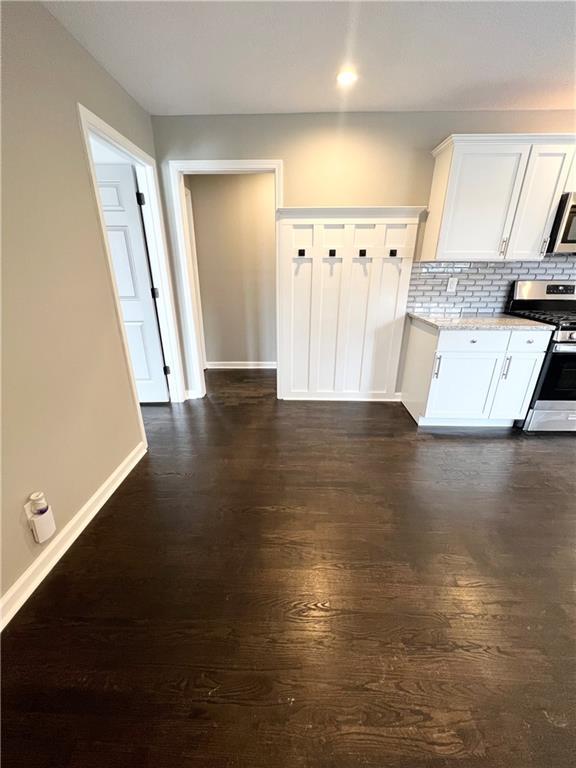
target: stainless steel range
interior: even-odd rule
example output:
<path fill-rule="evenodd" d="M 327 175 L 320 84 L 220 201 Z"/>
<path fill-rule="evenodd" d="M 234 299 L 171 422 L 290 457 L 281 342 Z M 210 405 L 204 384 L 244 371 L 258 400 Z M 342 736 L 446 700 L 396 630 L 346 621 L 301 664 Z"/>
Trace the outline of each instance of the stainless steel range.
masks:
<path fill-rule="evenodd" d="M 516 281 L 513 295 L 507 313 L 554 325 L 556 329 L 552 337 L 524 426 L 526 431 L 576 431 L 576 281 Z"/>

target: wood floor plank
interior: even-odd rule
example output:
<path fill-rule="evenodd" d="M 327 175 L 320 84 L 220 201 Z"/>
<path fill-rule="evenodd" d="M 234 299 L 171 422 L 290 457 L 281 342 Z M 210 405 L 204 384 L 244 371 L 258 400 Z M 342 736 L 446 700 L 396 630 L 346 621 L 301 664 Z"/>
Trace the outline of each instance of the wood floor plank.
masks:
<path fill-rule="evenodd" d="M 576 753 L 576 509 L 575 442 L 573 437 L 499 432 L 419 433 L 400 404 L 283 402 L 276 400 L 274 374 L 264 371 L 209 371 L 207 398 L 181 405 L 144 407 L 150 451 L 10 624 L 2 639 L 3 768 L 147 768 L 515 768 L 569 768 Z"/>

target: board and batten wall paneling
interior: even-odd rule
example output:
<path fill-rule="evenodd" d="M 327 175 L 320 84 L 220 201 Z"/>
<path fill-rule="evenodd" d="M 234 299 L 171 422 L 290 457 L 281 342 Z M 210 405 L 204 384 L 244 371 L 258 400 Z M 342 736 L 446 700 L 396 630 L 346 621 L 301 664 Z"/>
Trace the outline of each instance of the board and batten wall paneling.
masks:
<path fill-rule="evenodd" d="M 416 237 L 419 209 L 400 213 L 391 211 L 387 219 L 382 208 L 369 214 L 365 209 L 339 216 L 338 209 L 281 209 L 278 214 L 280 323 L 279 358 L 279 396 L 286 399 L 385 400 L 399 399 L 396 386 L 406 301 Z"/>
<path fill-rule="evenodd" d="M 35 543 L 24 519 L 23 504 L 31 491 L 43 490 L 52 504 L 59 532 L 66 526 L 142 442 L 117 316 L 104 243 L 78 116 L 77 101 L 84 105 L 148 153 L 155 153 L 149 116 L 64 29 L 40 3 L 2 3 L 3 281 L 3 426 L 2 591 L 3 595 L 36 561 L 46 548 Z"/>
<path fill-rule="evenodd" d="M 275 182 L 273 173 L 249 173 L 251 174 L 185 175 L 185 184 L 191 193 L 207 361 L 209 365 L 232 363 L 276 363 L 276 309 Z"/>

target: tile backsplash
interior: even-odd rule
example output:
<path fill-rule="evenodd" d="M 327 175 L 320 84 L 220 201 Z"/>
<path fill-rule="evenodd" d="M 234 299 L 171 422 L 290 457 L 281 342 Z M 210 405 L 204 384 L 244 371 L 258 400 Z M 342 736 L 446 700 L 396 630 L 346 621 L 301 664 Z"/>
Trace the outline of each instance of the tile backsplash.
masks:
<path fill-rule="evenodd" d="M 414 262 L 411 276 L 407 310 L 427 314 L 491 314 L 501 312 L 505 310 L 512 282 L 519 279 L 576 280 L 576 254 L 551 254 L 538 262 Z M 447 294 L 447 284 L 450 277 L 459 279 L 455 294 Z"/>

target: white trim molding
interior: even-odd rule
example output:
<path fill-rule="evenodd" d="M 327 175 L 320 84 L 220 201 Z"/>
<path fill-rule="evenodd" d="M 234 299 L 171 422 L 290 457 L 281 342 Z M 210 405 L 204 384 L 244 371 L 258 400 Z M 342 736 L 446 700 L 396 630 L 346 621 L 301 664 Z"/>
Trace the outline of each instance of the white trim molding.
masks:
<path fill-rule="evenodd" d="M 278 367 L 276 362 L 268 361 L 213 361 L 209 362 L 206 362 L 206 369 L 228 369 L 232 370 L 237 369 L 267 369 L 274 370 Z"/>
<path fill-rule="evenodd" d="M 316 393 L 293 393 L 281 395 L 279 399 L 297 401 L 322 401 L 345 402 L 401 402 L 401 393 L 384 393 L 376 392 L 359 394 L 355 393 L 337 392 Z"/>
<path fill-rule="evenodd" d="M 203 363 L 204 369 L 206 366 L 206 352 L 205 335 L 200 287 L 199 272 L 193 207 L 191 190 L 185 186 L 184 190 L 186 206 L 187 222 L 189 235 L 190 261 L 193 271 L 193 280 L 196 290 L 196 297 L 197 315 L 199 319 L 199 325 L 198 329 L 199 337 L 198 342 Z"/>
<path fill-rule="evenodd" d="M 186 376 L 189 386 L 185 393 L 186 400 L 204 397 L 206 393 L 204 376 L 205 358 L 203 336 L 203 322 L 201 310 L 196 255 L 191 245 L 191 241 L 184 181 L 184 175 L 244 174 L 273 172 L 275 179 L 275 205 L 277 210 L 283 203 L 283 161 L 278 159 L 258 160 L 172 160 L 168 162 L 168 185 L 171 201 L 173 248 L 178 293 L 180 301 L 185 357 L 187 364 Z M 276 300 L 278 305 L 278 294 Z"/>
<path fill-rule="evenodd" d="M 161 204 L 157 169 L 155 159 L 79 103 L 78 111 L 94 192 L 94 199 L 97 207 L 108 264 L 114 299 L 135 401 L 138 408 L 142 435 L 144 430 L 140 412 L 138 396 L 133 376 L 129 351 L 122 318 L 122 313 L 114 281 L 113 265 L 106 234 L 106 228 L 98 198 L 97 183 L 89 138 L 92 133 L 114 146 L 133 160 L 140 189 L 149 205 L 143 206 L 142 211 L 153 279 L 159 290 L 159 296 L 156 302 L 161 335 L 167 364 L 172 372 L 167 376 L 171 402 L 182 402 L 185 398 L 184 373 L 175 302 L 169 263 L 167 242 Z"/>
<path fill-rule="evenodd" d="M 226 174 L 231 175 L 273 172 L 275 176 L 275 202 L 277 210 L 283 206 L 283 161 L 279 159 L 272 159 L 266 160 L 257 159 L 253 160 L 173 160 L 168 162 L 171 172 L 175 170 L 182 174 L 210 174 Z"/>
<path fill-rule="evenodd" d="M 66 525 L 52 538 L 28 568 L 6 592 L 0 600 L 0 629 L 4 629 L 10 621 L 99 511 L 145 454 L 147 450 L 146 442 L 140 442 L 128 455 Z"/>
<path fill-rule="evenodd" d="M 422 213 L 428 208 L 425 204 L 421 206 L 388 206 L 354 207 L 350 206 L 342 207 L 284 207 L 277 210 L 277 219 L 307 218 L 313 217 L 320 218 L 336 218 L 344 221 L 351 219 L 355 222 L 365 219 L 371 221 L 374 217 L 385 218 L 387 222 L 394 223 L 395 218 L 403 223 L 407 221 L 417 221 Z"/>

